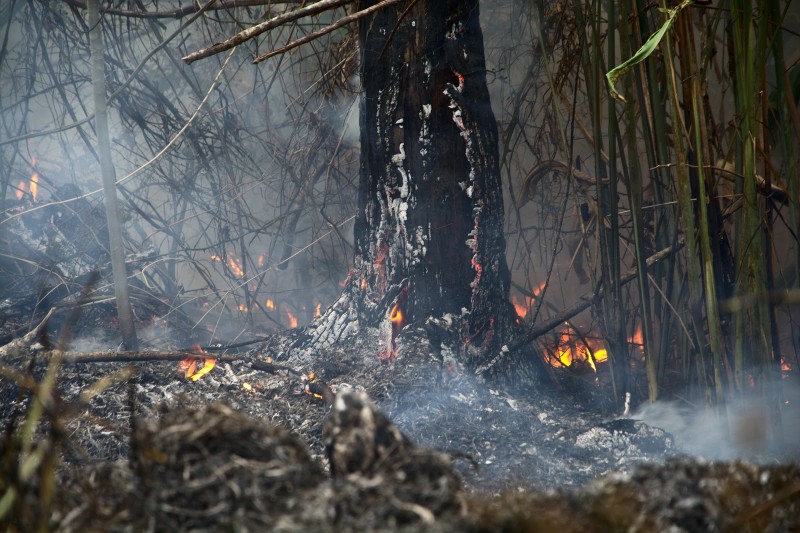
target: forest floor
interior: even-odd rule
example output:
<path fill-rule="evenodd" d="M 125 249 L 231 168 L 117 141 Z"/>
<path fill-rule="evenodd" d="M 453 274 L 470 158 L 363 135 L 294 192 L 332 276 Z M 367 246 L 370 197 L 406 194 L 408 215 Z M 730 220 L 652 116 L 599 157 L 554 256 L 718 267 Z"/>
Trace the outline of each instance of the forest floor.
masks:
<path fill-rule="evenodd" d="M 13 489 L 18 505 L 4 516 L 10 530 L 25 531 L 42 522 L 59 531 L 114 530 L 393 530 L 470 531 L 527 530 L 601 531 L 614 530 L 753 531 L 791 531 L 800 529 L 800 464 L 796 458 L 762 457 L 760 461 L 710 462 L 683 454 L 681 443 L 662 429 L 630 417 L 607 416 L 597 406 L 606 392 L 597 378 L 588 377 L 570 391 L 510 390 L 484 383 L 457 367 L 447 342 L 431 338 L 430 329 L 406 327 L 397 339 L 396 357 L 379 359 L 380 332 L 365 327 L 345 346 L 311 349 L 291 349 L 299 332 L 271 337 L 269 342 L 255 345 L 240 361 L 221 362 L 197 381 L 185 378 L 185 368 L 175 361 L 73 363 L 67 358 L 57 373 L 58 390 L 42 412 L 36 415 L 37 386 L 45 381 L 49 363 L 45 352 L 32 350 L 7 363 L 30 380 L 10 379 L 7 372 L 0 382 L 4 494 Z M 103 350 L 113 346 L 114 329 L 101 312 L 88 314 L 70 350 Z M 142 336 L 143 349 L 181 349 L 181 341 L 170 342 L 154 330 Z M 39 461 L 34 473 L 22 467 L 37 451 L 54 462 Z M 333 401 L 314 395 L 314 382 L 339 395 Z M 267 373 L 247 361 L 261 361 L 274 369 Z"/>

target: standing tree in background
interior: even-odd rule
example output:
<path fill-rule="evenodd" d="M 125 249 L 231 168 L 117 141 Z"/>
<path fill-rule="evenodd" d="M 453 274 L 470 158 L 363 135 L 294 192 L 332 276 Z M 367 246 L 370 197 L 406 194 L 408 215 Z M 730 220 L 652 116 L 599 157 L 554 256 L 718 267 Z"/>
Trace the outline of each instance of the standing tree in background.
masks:
<path fill-rule="evenodd" d="M 95 108 L 95 125 L 97 134 L 103 186 L 105 194 L 104 200 L 109 238 L 109 248 L 115 292 L 117 312 L 123 344 L 126 349 L 133 350 L 138 347 L 134 318 L 129 296 L 122 231 L 117 202 L 117 191 L 115 173 L 111 154 L 108 124 L 106 87 L 104 71 L 103 42 L 102 29 L 100 25 L 99 0 L 88 0 L 87 5 L 87 22 L 90 29 L 93 92 Z"/>

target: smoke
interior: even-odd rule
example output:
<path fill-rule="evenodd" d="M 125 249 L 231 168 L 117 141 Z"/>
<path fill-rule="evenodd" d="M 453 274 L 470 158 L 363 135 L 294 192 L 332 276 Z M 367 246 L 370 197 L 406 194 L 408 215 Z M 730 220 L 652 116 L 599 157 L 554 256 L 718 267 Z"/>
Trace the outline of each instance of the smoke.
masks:
<path fill-rule="evenodd" d="M 774 458 L 796 460 L 800 458 L 800 386 L 787 379 L 767 387 L 764 394 L 751 393 L 743 398 L 729 398 L 721 409 L 702 406 L 692 406 L 685 402 L 671 401 L 659 401 L 641 406 L 631 417 L 669 432 L 674 436 L 679 447 L 683 452 L 712 460 L 725 460 L 742 459 L 761 462 Z M 776 401 L 770 401 L 770 396 L 781 399 L 779 408 Z"/>

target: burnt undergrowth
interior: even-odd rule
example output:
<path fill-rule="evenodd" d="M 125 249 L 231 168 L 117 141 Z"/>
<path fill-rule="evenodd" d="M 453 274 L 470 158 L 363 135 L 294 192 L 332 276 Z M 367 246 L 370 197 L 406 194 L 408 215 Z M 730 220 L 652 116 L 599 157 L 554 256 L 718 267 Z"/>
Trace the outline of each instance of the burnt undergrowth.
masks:
<path fill-rule="evenodd" d="M 632 418 L 612 416 L 603 411 L 598 383 L 559 379 L 561 392 L 502 388 L 475 377 L 457 364 L 453 333 L 409 324 L 397 335 L 395 357 L 380 359 L 381 328 L 362 328 L 346 342 L 326 347 L 296 348 L 302 329 L 254 345 L 237 360 L 220 360 L 212 371 L 196 381 L 185 378 L 176 361 L 143 361 L 128 363 L 73 363 L 35 345 L 14 361 L 4 360 L 2 386 L 2 519 L 10 530 L 52 529 L 61 531 L 110 530 L 376 530 L 485 531 L 508 530 L 663 530 L 673 526 L 687 530 L 789 530 L 797 525 L 800 471 L 796 463 L 766 457 L 760 466 L 742 462 L 711 463 L 681 455 L 681 447 L 668 432 Z M 333 401 L 308 393 L 309 373 L 337 395 Z M 76 331 L 90 331 L 91 313 L 76 324 Z M 167 349 L 163 339 L 148 348 Z"/>

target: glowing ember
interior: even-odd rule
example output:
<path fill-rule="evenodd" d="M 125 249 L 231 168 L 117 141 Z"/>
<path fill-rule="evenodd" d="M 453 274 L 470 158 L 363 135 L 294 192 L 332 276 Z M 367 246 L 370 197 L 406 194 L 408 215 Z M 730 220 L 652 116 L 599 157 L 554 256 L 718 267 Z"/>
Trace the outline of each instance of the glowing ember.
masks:
<path fill-rule="evenodd" d="M 296 317 L 291 313 L 287 311 L 287 315 L 289 320 L 290 327 L 295 329 L 298 325 L 298 321 Z"/>
<path fill-rule="evenodd" d="M 242 304 L 241 303 L 238 307 L 238 310 L 242 312 L 246 312 L 248 311 L 248 307 L 246 305 Z"/>
<path fill-rule="evenodd" d="M 265 303 L 265 306 L 267 310 L 274 311 L 276 308 L 275 302 L 271 299 L 267 299 Z"/>

